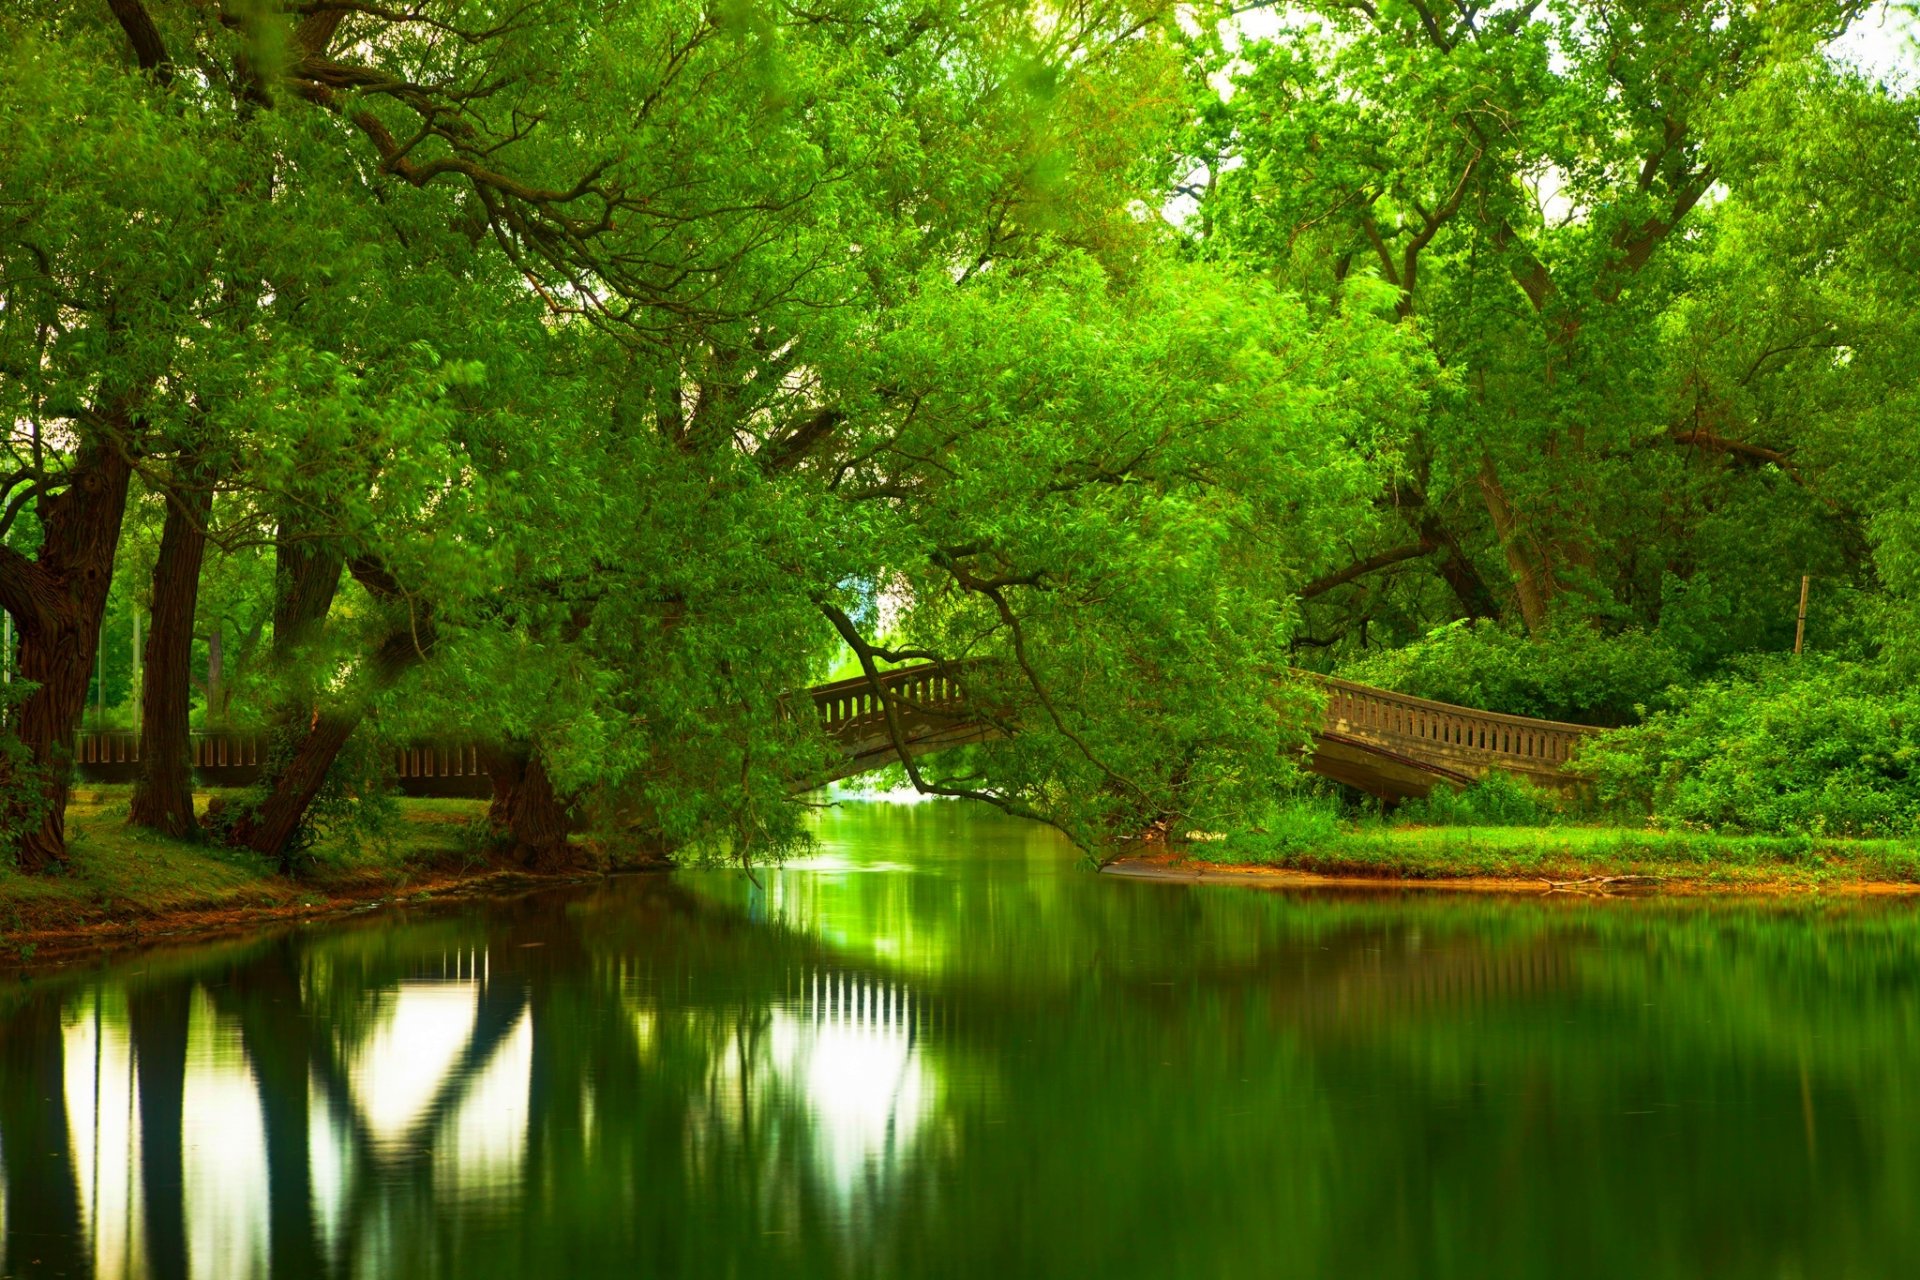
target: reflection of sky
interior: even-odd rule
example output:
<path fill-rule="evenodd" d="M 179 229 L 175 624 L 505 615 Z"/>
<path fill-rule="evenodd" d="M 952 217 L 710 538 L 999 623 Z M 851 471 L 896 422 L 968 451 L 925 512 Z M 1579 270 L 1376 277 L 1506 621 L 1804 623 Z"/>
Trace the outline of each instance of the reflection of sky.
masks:
<path fill-rule="evenodd" d="M 480 991 L 477 981 L 404 982 L 386 999 L 375 1031 L 349 1060 L 348 1071 L 356 1102 L 374 1139 L 386 1143 L 404 1141 L 426 1112 L 456 1063 L 474 1028 Z"/>
<path fill-rule="evenodd" d="M 522 1012 L 516 1024 L 469 1087 L 446 1132 L 434 1145 L 435 1186 L 455 1190 L 463 1201 L 500 1198 L 510 1195 L 518 1185 L 528 1126 L 529 1087 L 533 1049 L 531 1012 Z"/>
<path fill-rule="evenodd" d="M 457 1078 L 475 1026 L 482 988 L 478 980 L 404 982 L 374 997 L 366 1037 L 341 1053 L 351 1114 L 342 1114 L 316 1075 L 308 1092 L 308 1154 L 316 1232 L 323 1254 L 352 1273 L 381 1274 L 389 1270 L 384 1252 L 393 1243 L 380 1162 L 431 1149 L 432 1192 L 437 1200 L 496 1201 L 515 1192 L 524 1174 L 533 1043 L 532 1017 L 527 1010 L 468 1079 Z M 182 1094 L 181 1145 L 186 1238 L 191 1276 L 216 1280 L 270 1274 L 269 1170 L 261 1100 L 236 1017 L 220 1012 L 203 990 L 195 989 L 190 1007 Z M 99 1280 L 137 1280 L 148 1275 L 137 1066 L 122 992 L 86 993 L 68 1006 L 62 1019 L 63 1088 L 83 1233 Z M 453 1102 L 436 1122 L 423 1127 L 437 1098 Z M 6 1273 L 6 1241 L 0 1228 L 0 1273 Z M 4 1177 L 0 1174 L 0 1225 L 5 1223 Z M 356 1150 L 363 1133 L 373 1149 Z"/>
<path fill-rule="evenodd" d="M 841 998 L 852 997 L 845 1008 L 824 1008 L 818 998 L 798 1016 L 775 1009 L 770 1030 L 770 1056 L 777 1072 L 803 1091 L 815 1123 L 822 1173 L 844 1201 L 852 1196 L 855 1184 L 894 1168 L 910 1147 L 933 1103 L 932 1082 L 913 1041 L 907 995 L 894 985 L 852 985 L 841 979 Z"/>
<path fill-rule="evenodd" d="M 937 1077 L 916 1040 L 914 1025 L 919 1012 L 910 993 L 902 986 L 841 973 L 815 974 L 802 998 L 789 1006 L 772 1008 L 764 1025 L 734 1028 L 714 1056 L 707 1092 L 710 1119 L 736 1138 L 754 1122 L 755 1113 L 782 1102 L 797 1104 L 807 1113 L 813 1171 L 843 1214 L 884 1188 L 884 1182 L 910 1159 L 923 1126 L 935 1109 Z M 644 1014 L 636 1026 L 644 1043 L 652 1038 L 653 1018 Z"/>
<path fill-rule="evenodd" d="M 139 1189 L 135 1181 L 137 1166 L 135 1146 L 138 1136 L 131 1046 L 125 1028 L 123 1001 L 116 1001 L 115 1019 L 108 1021 L 97 993 L 70 1010 L 64 1027 L 65 1095 L 82 1218 L 95 1258 L 95 1275 L 106 1278 L 143 1274 L 136 1269 Z"/>
<path fill-rule="evenodd" d="M 184 1175 L 191 1275 L 213 1280 L 269 1274 L 268 1182 L 263 1123 L 254 1076 L 243 1052 L 239 1028 L 233 1019 L 217 1017 L 205 993 L 196 991 L 189 1029 L 183 1107 Z"/>

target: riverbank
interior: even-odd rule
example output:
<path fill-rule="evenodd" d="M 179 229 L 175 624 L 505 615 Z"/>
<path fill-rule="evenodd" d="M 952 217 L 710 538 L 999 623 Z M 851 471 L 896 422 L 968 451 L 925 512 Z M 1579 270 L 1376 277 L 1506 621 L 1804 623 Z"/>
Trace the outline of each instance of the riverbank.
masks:
<path fill-rule="evenodd" d="M 0 962 L 345 913 L 393 903 L 502 892 L 578 879 L 578 874 L 536 875 L 489 857 L 481 837 L 486 805 L 476 800 L 401 799 L 391 828 L 378 840 L 321 842 L 301 879 L 287 879 L 265 858 L 204 843 L 169 840 L 125 825 L 129 787 L 85 787 L 76 792 L 69 813 L 71 862 L 59 875 L 28 877 L 0 867 Z M 1107 864 L 1108 873 L 1158 879 L 1240 883 L 1275 888 L 1416 888 L 1497 893 L 1832 894 L 1920 894 L 1920 845 L 1903 841 L 1730 836 L 1608 827 L 1488 827 L 1372 824 L 1349 827 L 1306 850 L 1259 851 L 1227 841 L 1158 848 Z"/>
<path fill-rule="evenodd" d="M 69 862 L 59 875 L 27 876 L 0 865 L 0 962 L 44 956 L 49 950 L 71 950 L 343 913 L 398 901 L 418 901 L 578 879 L 578 874 L 537 875 L 493 860 L 477 838 L 487 805 L 477 800 L 400 798 L 391 827 L 377 839 L 322 840 L 313 849 L 309 868 L 296 880 L 279 874 L 271 859 L 207 843 L 173 840 L 126 825 L 130 787 L 88 786 L 77 789 L 68 808 Z"/>
<path fill-rule="evenodd" d="M 1108 863 L 1108 872 L 1164 879 L 1231 880 L 1274 887 L 1411 887 L 1496 892 L 1837 893 L 1920 894 L 1920 846 L 1910 841 L 1747 836 L 1609 827 L 1468 827 L 1365 824 L 1344 830 L 1310 850 L 1252 851 L 1224 842 L 1167 847 Z"/>

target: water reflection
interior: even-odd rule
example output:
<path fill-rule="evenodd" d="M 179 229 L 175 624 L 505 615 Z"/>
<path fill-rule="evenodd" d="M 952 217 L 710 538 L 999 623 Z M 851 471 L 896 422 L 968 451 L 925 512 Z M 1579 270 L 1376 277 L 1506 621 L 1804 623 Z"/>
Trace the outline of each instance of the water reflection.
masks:
<path fill-rule="evenodd" d="M 1920 1110 L 1907 1083 L 1920 1043 L 1920 931 L 1910 910 L 1282 896 L 1093 878 L 1030 829 L 931 805 L 825 815 L 822 860 L 766 876 L 682 875 L 142 956 L 97 972 L 0 983 L 0 1272 L 107 1277 L 609 1274 L 861 1275 L 1759 1275 L 1894 1274 L 1920 1260 L 1920 1230 L 1906 1211 L 1920 1185 Z"/>

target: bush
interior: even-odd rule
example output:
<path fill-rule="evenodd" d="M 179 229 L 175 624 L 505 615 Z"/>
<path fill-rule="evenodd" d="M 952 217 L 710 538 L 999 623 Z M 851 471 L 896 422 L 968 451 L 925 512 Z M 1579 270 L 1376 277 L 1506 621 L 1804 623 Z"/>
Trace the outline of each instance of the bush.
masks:
<path fill-rule="evenodd" d="M 1559 798 L 1549 793 L 1496 770 L 1471 787 L 1457 790 L 1449 786 L 1437 786 L 1426 798 L 1407 801 L 1395 812 L 1397 822 L 1439 825 L 1527 827 L 1550 825 L 1559 815 Z"/>
<path fill-rule="evenodd" d="M 1365 657 L 1338 670 L 1341 677 L 1421 697 L 1504 713 L 1580 723 L 1623 725 L 1638 718 L 1642 709 L 1669 706 L 1669 688 L 1691 678 L 1686 660 L 1666 638 L 1633 628 L 1611 635 L 1578 624 L 1559 628 L 1538 639 L 1488 624 L 1459 622 L 1437 629 L 1411 645 Z"/>
<path fill-rule="evenodd" d="M 1187 851 L 1192 858 L 1215 862 L 1265 862 L 1329 847 L 1340 834 L 1343 815 L 1339 798 L 1315 789 L 1283 794 L 1267 804 L 1245 829 L 1232 831 L 1224 841 L 1197 842 Z"/>
<path fill-rule="evenodd" d="M 366 726 L 346 740 L 280 858 L 289 869 L 308 869 L 320 860 L 315 846 L 332 845 L 339 852 L 356 856 L 368 847 L 386 849 L 396 827 L 399 810 L 392 777 L 394 754 L 393 745 Z M 204 821 L 218 843 L 228 843 L 232 829 L 243 816 L 257 812 L 271 793 L 272 782 L 285 768 L 304 735 L 283 726 L 273 731 L 260 780 L 228 802 L 210 806 Z"/>
<path fill-rule="evenodd" d="M 12 862 L 14 852 L 29 834 L 39 829 L 49 810 L 45 770 L 33 764 L 29 748 L 5 726 L 12 723 L 18 708 L 39 686 L 23 679 L 0 684 L 0 861 Z"/>
<path fill-rule="evenodd" d="M 1909 836 L 1920 832 L 1920 692 L 1902 685 L 1882 666 L 1830 658 L 1768 656 L 1737 661 L 1732 675 L 1677 692 L 1675 706 L 1652 715 L 1644 725 L 1614 731 L 1583 747 L 1578 764 L 1596 774 L 1602 799 L 1617 806 L 1630 806 L 1670 823 L 1743 831 L 1824 836 Z"/>

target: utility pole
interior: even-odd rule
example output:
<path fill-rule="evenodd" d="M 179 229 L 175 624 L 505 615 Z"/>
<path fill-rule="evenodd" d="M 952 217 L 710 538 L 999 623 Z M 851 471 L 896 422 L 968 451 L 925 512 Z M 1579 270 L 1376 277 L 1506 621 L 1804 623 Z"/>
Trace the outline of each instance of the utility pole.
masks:
<path fill-rule="evenodd" d="M 1810 575 L 1803 575 L 1801 583 L 1796 633 L 1793 652 L 1797 656 L 1802 654 L 1807 611 Z"/>

